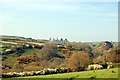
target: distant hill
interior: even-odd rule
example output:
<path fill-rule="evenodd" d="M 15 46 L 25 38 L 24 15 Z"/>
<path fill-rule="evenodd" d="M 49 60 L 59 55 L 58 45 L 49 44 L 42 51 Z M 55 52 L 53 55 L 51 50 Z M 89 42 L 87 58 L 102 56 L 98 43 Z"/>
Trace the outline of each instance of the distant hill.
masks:
<path fill-rule="evenodd" d="M 19 40 L 17 39 L 21 40 L 25 40 L 26 38 L 25 37 L 13 36 L 1 35 L 0 34 L 0 39 L 5 40 L 5 39 L 9 39 L 16 40 L 14 39 Z"/>
<path fill-rule="evenodd" d="M 6 41 L 10 41 L 8 40 L 13 41 L 19 40 L 17 41 L 21 40 L 20 41 L 22 40 L 23 41 L 27 40 L 26 41 L 39 42 L 45 42 L 50 40 L 41 39 L 37 39 L 29 38 L 18 36 L 12 36 L 4 35 L 0 35 L 0 40 Z"/>

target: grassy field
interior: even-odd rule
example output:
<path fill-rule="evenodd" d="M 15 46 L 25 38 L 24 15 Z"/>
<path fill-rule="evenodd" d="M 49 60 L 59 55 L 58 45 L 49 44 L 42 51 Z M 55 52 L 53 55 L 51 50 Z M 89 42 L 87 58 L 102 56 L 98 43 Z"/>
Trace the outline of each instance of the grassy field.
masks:
<path fill-rule="evenodd" d="M 37 53 L 36 54 L 40 53 L 40 49 L 34 49 L 36 48 L 32 49 L 29 49 L 25 50 L 24 55 L 23 53 L 23 57 L 25 55 L 33 55 L 33 53 Z"/>
<path fill-rule="evenodd" d="M 107 69 L 99 70 L 93 71 L 95 70 L 89 71 L 75 72 L 67 73 L 55 74 L 47 75 L 33 76 L 21 77 L 15 78 L 1 79 L 4 80 L 50 80 L 48 79 L 55 80 L 59 80 L 57 79 L 62 80 L 76 80 L 74 79 L 80 80 L 78 79 L 82 80 L 87 79 L 92 80 L 90 79 L 94 80 L 98 79 L 97 80 L 101 79 L 102 80 L 118 80 L 118 68 L 112 68 L 108 70 Z M 120 76 L 120 73 L 119 74 Z M 113 79 L 110 79 L 111 78 Z"/>
<path fill-rule="evenodd" d="M 0 41 L 0 43 L 6 44 L 4 43 L 9 44 L 19 44 L 15 42 L 4 41 Z"/>
<path fill-rule="evenodd" d="M 44 46 L 44 43 L 40 43 L 34 42 L 28 42 L 26 43 L 38 45 L 40 46 Z"/>

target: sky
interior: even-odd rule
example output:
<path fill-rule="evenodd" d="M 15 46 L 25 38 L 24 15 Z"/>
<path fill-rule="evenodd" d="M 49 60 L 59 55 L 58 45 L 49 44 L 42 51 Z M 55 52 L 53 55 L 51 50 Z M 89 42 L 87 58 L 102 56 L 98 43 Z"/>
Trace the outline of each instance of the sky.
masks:
<path fill-rule="evenodd" d="M 65 39 L 66 38 L 70 41 L 88 42 L 97 41 L 103 41 L 107 40 L 112 41 L 118 41 L 118 2 L 115 2 L 115 0 L 108 0 L 112 2 L 110 2 L 103 0 L 102 2 L 98 0 L 98 2 L 94 0 L 90 1 L 92 2 L 85 0 L 84 2 L 79 0 L 63 0 L 59 1 L 55 0 L 42 0 L 44 1 L 36 0 L 1 0 L 0 3 L 0 22 L 1 29 L 0 34 L 3 35 L 20 36 L 27 37 L 31 37 L 37 39 L 43 39 L 56 38 L 60 39 L 61 38 Z"/>

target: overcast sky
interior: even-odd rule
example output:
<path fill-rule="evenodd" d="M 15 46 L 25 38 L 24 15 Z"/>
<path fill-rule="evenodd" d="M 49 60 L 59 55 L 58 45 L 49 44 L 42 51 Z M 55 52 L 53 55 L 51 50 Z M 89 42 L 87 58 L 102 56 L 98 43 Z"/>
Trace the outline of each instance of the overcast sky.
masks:
<path fill-rule="evenodd" d="M 114 2 L 118 0 L 109 0 L 110 2 L 107 0 L 103 2 L 97 2 L 94 0 L 87 2 L 83 2 L 79 0 L 68 0 L 62 1 L 64 0 L 59 1 L 51 0 L 52 1 L 47 0 L 43 1 L 37 0 L 1 0 L 0 3 L 0 15 L 1 19 L 0 23 L 1 29 L 0 33 L 3 35 L 21 36 L 25 37 L 29 37 L 42 39 L 57 38 L 68 38 L 68 40 L 73 41 L 102 41 L 106 40 L 113 41 L 118 41 L 118 2 Z"/>

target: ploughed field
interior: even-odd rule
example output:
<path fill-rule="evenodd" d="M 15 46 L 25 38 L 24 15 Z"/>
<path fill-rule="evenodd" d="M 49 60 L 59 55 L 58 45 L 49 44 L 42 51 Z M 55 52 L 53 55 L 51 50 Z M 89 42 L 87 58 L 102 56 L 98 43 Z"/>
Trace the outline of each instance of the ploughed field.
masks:
<path fill-rule="evenodd" d="M 13 78 L 4 78 L 1 80 L 51 80 L 49 79 L 54 80 L 59 80 L 57 79 L 62 80 L 71 80 L 78 79 L 79 80 L 81 77 L 81 80 L 83 80 L 87 78 L 88 79 L 92 79 L 92 80 L 96 79 L 94 80 L 98 79 L 99 80 L 99 79 L 104 80 L 119 80 L 118 77 L 119 74 L 120 76 L 119 70 L 120 72 L 120 68 L 112 68 L 110 69 L 93 70 L 88 71 L 74 72 L 68 73 L 54 74 L 46 75 L 32 76 L 19 77 Z"/>

